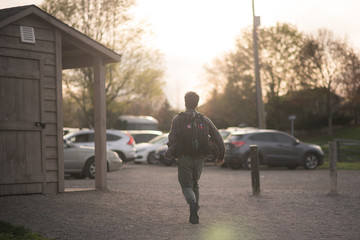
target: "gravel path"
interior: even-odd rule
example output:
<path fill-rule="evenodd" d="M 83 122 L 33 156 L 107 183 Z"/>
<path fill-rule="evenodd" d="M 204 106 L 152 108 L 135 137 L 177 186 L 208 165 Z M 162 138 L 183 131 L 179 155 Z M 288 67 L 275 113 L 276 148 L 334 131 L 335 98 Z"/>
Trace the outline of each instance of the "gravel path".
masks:
<path fill-rule="evenodd" d="M 252 196 L 251 183 L 251 175 L 250 171 L 224 169 L 211 165 L 206 165 L 200 180 L 200 224 L 194 226 L 188 222 L 189 210 L 182 195 L 177 179 L 177 167 L 127 164 L 122 170 L 108 174 L 108 191 L 80 191 L 54 195 L 33 195 L 0 197 L 0 219 L 11 222 L 15 225 L 22 225 L 48 237 L 63 239 L 170 239 L 193 240 L 230 239 L 341 239 L 359 239 L 360 233 L 360 171 L 338 171 L 339 194 L 335 196 L 328 195 L 329 187 L 329 172 L 325 170 L 308 171 L 301 169 L 296 170 L 278 169 L 262 169 L 260 173 L 261 177 L 261 196 L 257 197 Z M 93 180 L 65 180 L 66 188 L 93 188 L 95 184 Z"/>

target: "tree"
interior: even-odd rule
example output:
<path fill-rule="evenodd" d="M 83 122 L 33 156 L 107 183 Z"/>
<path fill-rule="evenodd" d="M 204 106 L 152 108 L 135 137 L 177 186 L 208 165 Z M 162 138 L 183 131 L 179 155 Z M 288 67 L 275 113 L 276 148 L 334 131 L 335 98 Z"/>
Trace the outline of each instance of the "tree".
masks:
<path fill-rule="evenodd" d="M 173 118 L 177 113 L 177 111 L 173 110 L 170 105 L 167 99 L 164 99 L 164 101 L 160 102 L 161 107 L 160 108 L 156 113 L 154 116 L 159 122 L 159 130 L 163 131 L 164 132 L 168 132 L 170 131 L 171 123 Z"/>
<path fill-rule="evenodd" d="M 256 111 L 252 111 L 256 109 L 255 92 L 255 84 L 254 84 L 251 70 L 253 69 L 252 65 L 251 33 L 249 36 L 248 31 L 244 31 L 243 34 L 244 44 L 238 39 L 235 50 L 215 59 L 212 66 L 206 66 L 206 80 L 212 87 L 208 103 L 200 109 L 213 120 L 218 127 L 224 128 L 230 126 L 237 126 L 241 124 L 256 126 Z"/>
<path fill-rule="evenodd" d="M 298 31 L 296 27 L 289 24 L 283 23 L 284 24 L 277 23 L 276 26 L 261 29 L 260 34 L 261 67 L 262 73 L 262 79 L 264 84 L 267 88 L 267 92 L 274 96 L 278 96 L 287 92 L 288 91 L 295 91 L 299 89 L 297 74 L 294 67 L 299 64 L 298 57 L 302 48 L 303 42 L 303 34 Z"/>
<path fill-rule="evenodd" d="M 261 29 L 260 34 L 260 39 L 261 79 L 266 91 L 266 101 L 267 123 L 274 128 L 278 129 L 284 117 L 280 113 L 280 96 L 285 94 L 290 91 L 295 91 L 299 89 L 297 75 L 295 68 L 299 63 L 298 57 L 302 48 L 303 40 L 303 34 L 298 31 L 296 27 L 285 23 L 283 24 L 277 23 L 276 26 Z"/>
<path fill-rule="evenodd" d="M 343 78 L 344 79 L 343 84 L 343 88 L 345 93 L 346 99 L 345 107 L 354 121 L 355 126 L 360 123 L 359 116 L 360 118 L 360 57 L 352 48 L 348 48 L 344 53 L 347 57 L 346 56 L 346 61 L 345 70 Z"/>
<path fill-rule="evenodd" d="M 69 127 L 69 126 L 78 128 L 84 125 L 82 115 L 78 105 L 76 105 L 73 99 L 67 96 L 63 96 L 63 126 L 65 127 Z"/>
<path fill-rule="evenodd" d="M 299 75 L 301 78 L 301 83 L 304 88 L 324 88 L 327 90 L 326 101 L 326 110 L 328 121 L 328 135 L 332 135 L 332 124 L 333 115 L 339 105 L 335 99 L 333 98 L 344 79 L 344 75 L 346 63 L 346 57 L 343 53 L 346 45 L 343 41 L 336 39 L 331 31 L 324 29 L 320 29 L 316 36 L 308 36 L 304 43 L 300 57 L 300 64 L 298 65 Z"/>
<path fill-rule="evenodd" d="M 220 108 L 228 110 L 227 114 L 222 117 L 228 119 L 223 123 L 233 124 L 237 125 L 243 123 L 250 125 L 256 126 L 256 105 L 255 90 L 254 71 L 253 46 L 252 29 L 248 28 L 243 31 L 239 38 L 237 38 L 235 49 L 229 52 L 222 57 L 215 60 L 212 66 L 206 68 L 207 73 L 206 78 L 216 92 L 217 99 L 222 99 L 221 102 L 227 105 Z M 296 28 L 288 24 L 278 24 L 273 27 L 259 29 L 259 47 L 260 71 L 263 88 L 266 93 L 267 101 L 266 109 L 268 116 L 275 119 L 275 127 L 279 123 L 278 102 L 279 95 L 284 94 L 290 90 L 295 90 L 297 87 L 296 83 L 297 75 L 294 68 L 297 64 L 299 54 L 301 49 L 302 35 Z M 211 104 L 212 108 L 208 111 L 221 111 L 215 109 L 214 104 Z"/>
<path fill-rule="evenodd" d="M 326 101 L 328 93 L 327 89 L 322 87 L 323 88 L 306 88 L 296 91 L 291 91 L 287 94 L 280 97 L 280 107 L 279 114 L 283 116 L 286 121 L 282 121 L 279 128 L 283 130 L 289 129 L 288 115 L 296 115 L 295 127 L 298 129 L 307 130 L 312 130 L 321 128 L 326 125 L 327 121 Z M 332 93 L 332 98 L 340 105 L 341 97 L 337 95 Z"/>
<path fill-rule="evenodd" d="M 359 104 L 360 98 L 360 61 L 358 56 L 348 45 L 345 41 L 334 37 L 333 33 L 325 29 L 320 29 L 316 35 L 307 35 L 299 31 L 292 25 L 279 23 L 275 26 L 259 29 L 259 48 L 260 72 L 263 89 L 265 93 L 265 107 L 267 115 L 267 126 L 277 129 L 282 128 L 288 120 L 288 115 L 286 104 L 293 107 L 298 106 L 290 104 L 292 100 L 297 101 L 301 98 L 293 98 L 289 103 L 289 99 L 282 96 L 301 96 L 310 97 L 317 106 L 313 106 L 306 100 L 310 106 L 299 105 L 306 109 L 306 113 L 298 112 L 301 116 L 319 119 L 324 119 L 323 112 L 312 112 L 311 108 L 325 110 L 328 128 L 328 135 L 332 134 L 333 120 L 335 116 L 337 122 L 347 123 L 348 119 L 339 111 L 345 99 L 346 105 L 356 122 L 360 114 Z M 221 124 L 237 124 L 241 121 L 248 123 L 252 122 L 253 117 L 256 112 L 254 92 L 254 78 L 252 46 L 252 34 L 251 29 L 245 29 L 237 40 L 235 48 L 221 57 L 216 58 L 212 66 L 206 66 L 206 79 L 211 87 L 210 92 L 209 105 L 205 107 L 207 112 L 213 114 Z M 317 94 L 320 99 L 316 101 L 312 94 Z M 304 124 L 310 124 L 303 119 Z"/>
<path fill-rule="evenodd" d="M 143 39 L 147 33 L 144 29 L 136 25 L 129 12 L 130 8 L 135 4 L 135 0 L 64 0 L 60 1 L 56 0 L 45 0 L 42 7 L 47 12 L 90 37 L 111 49 L 122 54 L 122 61 L 119 63 L 106 65 L 106 98 L 108 119 L 107 124 L 111 124 L 114 119 L 132 102 L 145 98 L 151 101 L 159 96 L 163 96 L 163 92 L 161 88 L 163 75 L 162 56 L 157 50 L 146 48 L 143 43 Z M 94 107 L 93 98 L 93 72 L 92 68 L 84 68 L 82 69 L 67 71 L 63 78 L 65 85 L 64 91 L 69 96 L 78 104 L 83 114 L 87 127 L 93 127 L 93 111 Z"/>

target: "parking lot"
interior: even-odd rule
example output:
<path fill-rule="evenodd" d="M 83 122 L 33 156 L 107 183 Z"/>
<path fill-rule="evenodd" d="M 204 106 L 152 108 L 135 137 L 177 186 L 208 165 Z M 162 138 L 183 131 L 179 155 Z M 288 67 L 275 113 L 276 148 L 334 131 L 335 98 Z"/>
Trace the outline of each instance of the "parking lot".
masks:
<path fill-rule="evenodd" d="M 221 168 L 207 163 L 200 181 L 200 225 L 193 225 L 188 222 L 189 210 L 182 195 L 177 179 L 177 166 L 168 167 L 160 165 L 136 164 L 128 163 L 119 171 L 108 173 L 108 191 L 102 192 L 91 190 L 95 185 L 94 180 L 84 179 L 70 179 L 65 181 L 66 193 L 46 196 L 38 195 L 0 197 L 0 219 L 8 221 L 16 225 L 23 225 L 46 236 L 61 239 L 358 239 L 360 235 L 360 171 L 338 171 L 338 184 L 339 194 L 335 196 L 329 195 L 329 172 L 325 170 L 289 170 L 285 168 L 262 168 L 260 172 L 261 195 L 258 197 L 252 196 L 250 171 Z"/>

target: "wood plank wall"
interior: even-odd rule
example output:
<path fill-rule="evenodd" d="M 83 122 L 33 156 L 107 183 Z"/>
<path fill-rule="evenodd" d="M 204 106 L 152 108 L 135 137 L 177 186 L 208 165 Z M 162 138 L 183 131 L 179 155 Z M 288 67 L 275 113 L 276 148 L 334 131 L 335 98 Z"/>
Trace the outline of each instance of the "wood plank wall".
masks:
<path fill-rule="evenodd" d="M 43 134 L 43 153 L 45 156 L 45 161 L 42 166 L 46 168 L 42 170 L 44 175 L 42 181 L 29 183 L 25 182 L 9 184 L 0 184 L 0 195 L 19 194 L 44 193 L 48 194 L 59 192 L 59 177 L 63 176 L 63 173 L 58 174 L 59 162 L 59 156 L 58 145 L 63 143 L 58 141 L 63 138 L 61 132 L 61 138 L 58 135 L 59 123 L 57 111 L 58 107 L 58 96 L 62 96 L 59 87 L 57 76 L 58 70 L 56 65 L 55 46 L 55 31 L 54 27 L 50 25 L 43 20 L 35 16 L 30 15 L 14 23 L 8 25 L 0 29 L 0 57 L 13 57 L 25 59 L 39 59 L 41 63 L 40 69 L 42 70 L 41 76 L 42 80 L 41 94 L 43 95 L 43 120 L 46 124 Z M 34 27 L 36 40 L 36 44 L 21 43 L 20 30 L 20 25 Z"/>

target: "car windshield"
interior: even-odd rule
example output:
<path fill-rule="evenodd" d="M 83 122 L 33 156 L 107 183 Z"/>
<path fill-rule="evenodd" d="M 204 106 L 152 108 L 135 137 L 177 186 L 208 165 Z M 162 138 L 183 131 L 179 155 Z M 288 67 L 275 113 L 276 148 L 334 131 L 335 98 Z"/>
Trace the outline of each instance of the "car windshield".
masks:
<path fill-rule="evenodd" d="M 163 135 L 156 137 L 149 141 L 149 143 L 154 144 L 162 144 L 166 143 L 167 139 L 168 136 L 166 135 Z"/>
<path fill-rule="evenodd" d="M 231 141 L 237 141 L 243 138 L 243 135 L 237 135 L 239 134 L 235 135 L 231 135 L 229 139 Z"/>
<path fill-rule="evenodd" d="M 220 133 L 223 139 L 225 139 L 230 135 L 230 131 L 223 130 L 219 130 Z"/>

